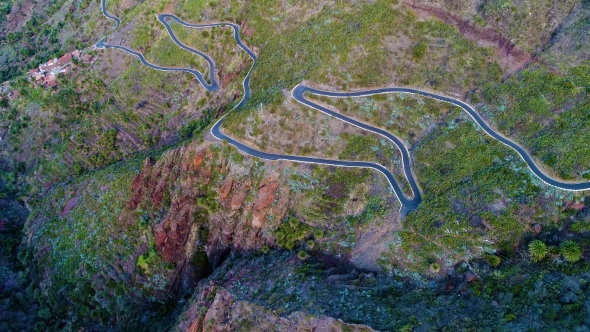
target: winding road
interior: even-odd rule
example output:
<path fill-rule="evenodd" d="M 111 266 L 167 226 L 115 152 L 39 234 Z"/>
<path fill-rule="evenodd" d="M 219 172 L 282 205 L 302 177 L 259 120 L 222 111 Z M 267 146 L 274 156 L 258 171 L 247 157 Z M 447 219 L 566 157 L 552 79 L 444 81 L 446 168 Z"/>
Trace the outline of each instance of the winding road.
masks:
<path fill-rule="evenodd" d="M 339 119 L 357 127 L 380 135 L 387 139 L 397 146 L 402 156 L 402 161 L 404 172 L 413 193 L 413 197 L 408 197 L 397 182 L 391 172 L 378 163 L 368 162 L 334 160 L 300 156 L 267 153 L 250 147 L 226 135 L 221 131 L 224 115 L 211 128 L 212 135 L 233 145 L 242 152 L 267 160 L 284 160 L 307 163 L 311 163 L 345 167 L 354 167 L 369 168 L 379 171 L 385 176 L 401 204 L 401 211 L 403 215 L 418 208 L 422 199 L 420 191 L 412 171 L 411 160 L 408 149 L 399 138 L 384 130 L 367 124 L 343 115 L 313 102 L 305 98 L 305 93 L 336 98 L 372 96 L 377 94 L 400 93 L 415 94 L 431 98 L 458 106 L 468 113 L 471 117 L 487 134 L 516 151 L 523 159 L 531 171 L 546 184 L 568 191 L 580 191 L 590 189 L 590 181 L 576 183 L 560 181 L 549 176 L 542 172 L 525 149 L 492 129 L 474 108 L 462 101 L 445 96 L 411 88 L 403 88 L 399 87 L 350 92 L 336 92 L 321 90 L 299 84 L 290 91 L 293 99 L 302 104 Z M 158 19 L 166 28 L 170 37 L 179 47 L 203 57 L 209 63 L 209 76 L 212 84 L 207 83 L 200 71 L 188 68 L 175 68 L 158 66 L 147 62 L 142 54 L 122 46 L 105 44 L 103 38 L 96 44 L 97 48 L 116 48 L 138 57 L 143 64 L 151 68 L 163 71 L 178 71 L 193 74 L 210 93 L 219 89 L 219 85 L 215 79 L 215 65 L 213 60 L 207 55 L 180 42 L 177 38 L 169 25 L 168 21 L 173 20 L 184 26 L 192 28 L 203 28 L 229 26 L 233 28 L 235 42 L 255 61 L 243 81 L 244 94 L 241 100 L 232 110 L 243 105 L 250 95 L 250 74 L 256 63 L 257 57 L 240 39 L 238 25 L 230 23 L 194 24 L 187 23 L 172 14 L 159 14 Z M 115 29 L 120 25 L 120 20 L 106 12 L 106 0 L 102 0 L 102 11 L 106 17 L 116 22 Z"/>

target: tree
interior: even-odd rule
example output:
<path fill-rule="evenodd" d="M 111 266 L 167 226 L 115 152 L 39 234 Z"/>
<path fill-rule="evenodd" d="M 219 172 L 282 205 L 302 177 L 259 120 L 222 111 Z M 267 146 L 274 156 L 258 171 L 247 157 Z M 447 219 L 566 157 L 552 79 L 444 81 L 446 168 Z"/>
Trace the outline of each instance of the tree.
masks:
<path fill-rule="evenodd" d="M 538 240 L 535 240 L 531 242 L 530 241 L 528 250 L 532 260 L 535 262 L 539 262 L 540 261 L 546 256 L 548 251 L 546 246 L 542 241 Z"/>
<path fill-rule="evenodd" d="M 572 263 L 577 262 L 581 257 L 581 250 L 578 244 L 575 242 L 571 240 L 566 240 L 561 244 L 560 248 L 560 252 L 564 258 L 568 261 Z"/>

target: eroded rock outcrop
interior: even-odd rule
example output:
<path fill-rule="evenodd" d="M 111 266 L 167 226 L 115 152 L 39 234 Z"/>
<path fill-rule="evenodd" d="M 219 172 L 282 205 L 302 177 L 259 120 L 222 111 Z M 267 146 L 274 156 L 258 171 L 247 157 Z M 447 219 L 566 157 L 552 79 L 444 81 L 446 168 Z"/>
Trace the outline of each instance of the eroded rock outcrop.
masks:
<path fill-rule="evenodd" d="M 261 331 L 319 331 L 323 332 L 342 331 L 375 331 L 366 325 L 345 323 L 341 320 L 326 316 L 313 316 L 300 312 L 294 312 L 286 317 L 281 317 L 256 304 L 245 301 L 240 301 L 224 288 L 212 286 L 215 290 L 215 296 L 209 305 L 204 317 L 199 315 L 194 305 L 188 309 L 188 320 L 176 327 L 177 331 L 191 332 L 196 331 L 213 332 L 232 331 L 246 329 Z M 213 294 L 211 290 L 206 290 L 209 295 Z"/>
<path fill-rule="evenodd" d="M 289 203 L 289 191 L 287 186 L 282 186 L 277 174 L 269 174 L 253 181 L 246 167 L 228 162 L 226 155 L 210 145 L 200 145 L 194 142 L 188 145 L 169 151 L 157 161 L 147 158 L 131 185 L 132 196 L 128 204 L 128 209 L 121 214 L 121 218 L 129 225 L 137 222 L 137 217 L 152 225 L 156 252 L 168 263 L 174 263 L 175 269 L 173 274 L 185 279 L 189 275 L 203 275 L 194 271 L 189 274 L 189 266 L 194 269 L 193 258 L 196 252 L 201 252 L 199 261 L 205 259 L 204 265 L 217 265 L 230 250 L 244 251 L 258 248 L 265 244 L 272 244 L 274 239 L 269 237 L 270 232 L 258 232 L 266 225 L 268 215 L 273 215 L 272 220 L 281 220 L 283 215 L 287 212 Z M 183 284 L 177 280 L 171 280 L 169 284 Z"/>
<path fill-rule="evenodd" d="M 279 186 L 279 182 L 272 179 L 267 180 L 263 181 L 259 188 L 259 190 L 254 203 L 252 215 L 253 215 L 252 226 L 256 228 L 260 228 L 262 227 L 267 213 L 267 209 L 274 200 L 276 191 Z"/>
<path fill-rule="evenodd" d="M 166 262 L 177 262 L 183 260 L 185 256 L 185 248 L 192 225 L 194 221 L 193 216 L 196 209 L 196 200 L 192 197 L 184 197 L 182 200 L 173 202 L 164 220 L 154 226 L 154 234 L 156 247 Z"/>

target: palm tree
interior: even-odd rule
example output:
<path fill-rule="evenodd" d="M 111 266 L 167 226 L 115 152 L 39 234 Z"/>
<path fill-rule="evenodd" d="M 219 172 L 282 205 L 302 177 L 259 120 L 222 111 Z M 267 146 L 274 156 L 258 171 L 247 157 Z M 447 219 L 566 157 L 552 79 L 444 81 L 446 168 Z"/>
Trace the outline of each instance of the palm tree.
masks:
<path fill-rule="evenodd" d="M 547 254 L 548 250 L 547 251 L 547 247 L 542 241 L 538 240 L 535 240 L 531 242 L 530 241 L 528 250 L 531 257 L 534 262 L 538 262 L 542 260 Z"/>
<path fill-rule="evenodd" d="M 581 257 L 582 252 L 578 244 L 575 242 L 571 240 L 567 240 L 562 243 L 560 247 L 560 251 L 563 257 L 568 261 L 572 263 L 577 262 Z"/>

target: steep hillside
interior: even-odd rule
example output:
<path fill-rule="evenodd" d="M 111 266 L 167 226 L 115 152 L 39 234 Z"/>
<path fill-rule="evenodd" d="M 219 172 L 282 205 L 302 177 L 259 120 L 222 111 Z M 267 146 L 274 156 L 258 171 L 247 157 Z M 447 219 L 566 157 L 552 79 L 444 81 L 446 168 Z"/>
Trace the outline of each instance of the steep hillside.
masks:
<path fill-rule="evenodd" d="M 356 91 L 382 87 L 410 87 L 467 102 L 499 133 L 523 146 L 544 173 L 565 183 L 590 180 L 590 65 L 587 48 L 589 1 L 366 1 L 344 2 L 296 1 L 106 0 L 106 11 L 122 20 L 117 26 L 103 15 L 100 1 L 0 0 L 0 83 L 0 139 L 0 331 L 170 331 L 333 330 L 340 331 L 561 330 L 586 331 L 590 321 L 588 306 L 590 194 L 586 191 L 562 190 L 541 181 L 514 150 L 484 132 L 463 109 L 446 102 L 406 93 L 337 98 L 306 94 L 305 98 L 342 115 L 394 134 L 406 147 L 302 104 L 291 91 L 298 84 L 329 91 Z M 84 56 L 69 61 L 52 85 L 27 70 L 78 48 Z M 102 37 L 105 43 L 140 52 L 152 65 L 200 71 L 207 83 L 220 89 L 208 91 L 192 74 L 151 69 L 124 50 L 95 47 Z M 163 12 L 191 23 L 230 22 L 239 26 L 239 39 L 255 54 L 251 57 L 238 46 L 230 26 L 193 28 L 168 19 L 171 33 L 157 18 Z M 289 155 L 377 163 L 382 171 L 287 161 Z M 417 210 L 407 213 L 384 175 L 388 170 L 408 197 L 421 197 Z M 235 148 L 232 138 L 255 150 L 282 155 L 265 161 Z M 171 32 L 185 45 L 208 54 L 216 64 L 210 75 L 206 59 L 175 44 Z M 212 136 L 211 127 L 222 118 L 223 141 Z M 407 161 L 421 193 L 411 191 L 412 177 L 403 171 Z M 250 98 L 234 110 L 247 89 Z"/>
<path fill-rule="evenodd" d="M 173 301 L 192 290 L 196 284 L 224 261 L 228 255 L 278 248 L 293 249 L 306 241 L 309 248 L 319 252 L 334 253 L 347 253 L 369 224 L 384 221 L 385 209 L 396 204 L 390 196 L 389 201 L 368 199 L 369 195 L 379 192 L 388 197 L 379 176 L 358 170 L 341 170 L 331 173 L 325 167 L 293 166 L 288 163 L 265 163 L 243 156 L 227 145 L 194 143 L 163 153 L 156 162 L 150 158 L 114 165 L 84 176 L 71 183 L 58 186 L 36 207 L 27 227 L 27 251 L 36 272 L 34 281 L 43 297 L 41 309 L 52 313 L 44 319 L 44 323 L 55 328 L 67 326 L 85 326 L 97 318 L 105 327 L 117 325 L 116 316 L 125 315 L 131 324 L 139 324 L 132 317 L 149 319 L 151 307 L 152 316 L 174 308 Z M 342 223 L 349 213 L 356 213 L 367 209 L 371 211 L 360 224 L 347 229 Z M 346 199 L 350 194 L 362 201 L 353 212 L 348 212 Z M 310 217 L 321 207 L 317 202 L 323 203 L 322 219 Z M 361 189 L 352 179 L 365 179 Z M 61 321 L 69 312 L 75 315 L 65 323 Z M 378 204 L 380 210 L 375 211 L 371 204 Z"/>

